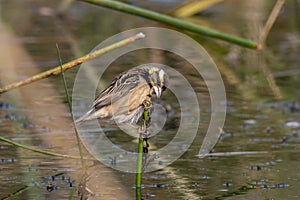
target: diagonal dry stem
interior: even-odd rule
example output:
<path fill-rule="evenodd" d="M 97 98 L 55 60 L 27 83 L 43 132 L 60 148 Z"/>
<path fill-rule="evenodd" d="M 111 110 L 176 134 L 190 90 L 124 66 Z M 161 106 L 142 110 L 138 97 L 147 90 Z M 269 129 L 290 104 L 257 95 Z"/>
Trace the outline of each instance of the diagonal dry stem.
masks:
<path fill-rule="evenodd" d="M 265 45 L 266 39 L 271 29 L 277 18 L 282 7 L 285 2 L 285 0 L 277 0 L 277 1 L 264 27 L 260 36 L 259 41 L 258 49 L 262 49 Z"/>
<path fill-rule="evenodd" d="M 64 71 L 74 67 L 94 58 L 101 55 L 120 47 L 124 46 L 137 40 L 145 37 L 146 36 L 142 33 L 137 34 L 137 35 L 127 38 L 116 43 L 103 48 L 74 60 L 71 61 L 62 65 L 62 70 Z M 2 88 L 0 88 L 0 94 L 4 93 L 10 90 L 23 86 L 42 79 L 52 76 L 57 75 L 61 73 L 61 66 L 57 66 L 57 67 L 51 69 L 33 76 L 21 81 L 10 84 Z"/>

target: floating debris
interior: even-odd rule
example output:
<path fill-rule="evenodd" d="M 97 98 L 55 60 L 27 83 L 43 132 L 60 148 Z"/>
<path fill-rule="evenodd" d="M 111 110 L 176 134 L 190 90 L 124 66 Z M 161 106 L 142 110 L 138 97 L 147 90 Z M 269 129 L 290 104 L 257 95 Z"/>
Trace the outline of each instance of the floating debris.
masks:
<path fill-rule="evenodd" d="M 296 128 L 300 127 L 300 123 L 296 121 L 289 121 L 291 122 L 287 122 L 283 125 L 290 128 Z"/>
<path fill-rule="evenodd" d="M 263 169 L 262 168 L 260 165 L 255 165 L 257 166 L 251 166 L 250 168 L 251 170 L 255 170 L 259 171 Z"/>
<path fill-rule="evenodd" d="M 252 142 L 274 142 L 277 140 L 274 138 L 250 138 L 249 140 Z"/>
<path fill-rule="evenodd" d="M 254 181 L 250 184 L 255 185 L 266 185 L 266 181 L 264 180 L 260 181 Z"/>
<path fill-rule="evenodd" d="M 53 183 L 48 183 L 47 187 L 46 185 L 46 189 L 48 192 L 52 192 L 54 190 L 58 190 L 59 188 L 59 187 L 52 184 Z"/>
<path fill-rule="evenodd" d="M 18 115 L 17 115 L 13 113 L 9 114 L 6 114 L 4 117 L 6 118 L 4 119 L 15 120 L 19 118 Z"/>
<path fill-rule="evenodd" d="M 0 108 L 1 110 L 5 110 L 9 109 L 10 105 L 7 103 L 0 102 Z"/>
<path fill-rule="evenodd" d="M 287 183 L 278 183 L 280 184 L 275 184 L 271 187 L 276 188 L 285 188 L 289 186 Z"/>
<path fill-rule="evenodd" d="M 272 166 L 276 164 L 277 163 L 273 161 L 270 161 L 266 162 L 266 165 L 271 165 Z"/>
<path fill-rule="evenodd" d="M 192 186 L 194 187 L 198 187 L 201 186 L 197 183 L 193 183 Z"/>
<path fill-rule="evenodd" d="M 267 128 L 263 131 L 267 133 L 272 133 L 273 131 L 274 130 L 270 127 L 265 127 Z"/>
<path fill-rule="evenodd" d="M 234 133 L 221 133 L 219 137 L 221 138 L 219 139 L 221 139 L 229 137 L 234 137 Z"/>
<path fill-rule="evenodd" d="M 257 123 L 257 121 L 253 119 L 247 119 L 249 120 L 244 120 L 244 123 L 249 125 L 253 125 Z"/>
<path fill-rule="evenodd" d="M 296 130 L 298 131 L 293 132 L 292 136 L 295 137 L 300 137 L 300 130 Z"/>
<path fill-rule="evenodd" d="M 151 187 L 158 188 L 164 188 L 165 187 L 164 184 L 152 184 Z"/>
<path fill-rule="evenodd" d="M 152 198 L 156 196 L 155 194 L 147 193 L 146 195 L 145 193 L 145 198 Z"/>
<path fill-rule="evenodd" d="M 269 190 L 270 189 L 268 185 L 264 184 L 263 187 L 264 190 Z"/>
<path fill-rule="evenodd" d="M 223 186 L 228 187 L 230 187 L 232 184 L 228 181 L 226 181 L 223 185 Z"/>
<path fill-rule="evenodd" d="M 17 161 L 15 158 L 6 158 L 4 159 L 0 159 L 0 162 L 3 163 L 13 163 Z"/>

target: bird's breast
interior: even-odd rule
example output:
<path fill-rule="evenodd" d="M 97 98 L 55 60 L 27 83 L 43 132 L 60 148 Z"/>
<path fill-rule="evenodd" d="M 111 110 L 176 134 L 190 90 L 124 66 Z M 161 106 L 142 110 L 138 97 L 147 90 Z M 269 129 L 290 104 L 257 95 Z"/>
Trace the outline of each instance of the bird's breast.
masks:
<path fill-rule="evenodd" d="M 150 95 L 150 88 L 148 84 L 147 85 L 143 85 L 138 87 L 132 91 L 121 98 L 117 101 L 112 104 L 112 113 L 113 115 L 122 114 L 129 114 L 133 111 L 141 106 L 145 100 L 150 100 L 149 93 Z"/>

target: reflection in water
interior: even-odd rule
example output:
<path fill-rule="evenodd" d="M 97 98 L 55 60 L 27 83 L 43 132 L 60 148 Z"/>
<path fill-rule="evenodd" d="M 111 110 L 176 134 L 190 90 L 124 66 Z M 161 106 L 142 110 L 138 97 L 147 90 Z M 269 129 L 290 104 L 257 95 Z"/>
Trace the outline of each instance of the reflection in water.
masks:
<path fill-rule="evenodd" d="M 133 52 L 115 61 L 99 83 L 104 86 L 115 75 L 148 59 L 174 67 L 187 77 L 197 94 L 201 110 L 201 126 L 193 144 L 185 154 L 170 166 L 161 170 L 144 174 L 142 194 L 145 198 L 162 199 L 222 199 L 227 197 L 249 199 L 260 197 L 264 199 L 299 199 L 299 144 L 300 140 L 299 121 L 299 88 L 294 86 L 299 84 L 298 74 L 285 73 L 275 77 L 275 81 L 285 101 L 275 102 L 272 90 L 262 71 L 267 67 L 274 73 L 296 69 L 299 62 L 298 28 L 293 28 L 299 21 L 299 16 L 293 11 L 295 2 L 286 2 L 286 7 L 274 28 L 267 43 L 270 47 L 263 54 L 249 51 L 231 45 L 217 44 L 208 39 L 197 38 L 205 47 L 218 63 L 227 85 L 226 89 L 228 98 L 226 123 L 217 146 L 212 151 L 212 155 L 201 159 L 197 157 L 203 136 L 206 131 L 211 112 L 209 96 L 205 83 L 194 76 L 194 71 L 188 64 L 165 52 L 149 50 L 142 52 Z M 11 23 L 19 37 L 18 41 L 23 44 L 33 57 L 33 62 L 27 62 L 17 54 L 10 60 L 20 68 L 3 77 L 10 69 L 8 63 L 1 64 L 1 86 L 10 77 L 10 82 L 33 74 L 44 69 L 33 68 L 34 64 L 56 63 L 55 42 L 60 43 L 64 62 L 74 57 L 70 47 L 74 49 L 72 44 L 65 42 L 68 34 L 68 41 L 76 42 L 85 52 L 89 52 L 97 43 L 119 31 L 146 24 L 150 26 L 159 25 L 149 21 L 76 2 L 65 12 L 69 13 L 58 23 L 49 15 L 42 15 L 36 11 L 43 7 L 54 9 L 52 1 L 45 5 L 35 0 L 32 5 L 24 2 L 17 8 L 15 1 L 6 1 L 0 4 L 5 13 L 1 16 L 7 24 Z M 88 161 L 88 175 L 81 174 L 81 166 L 78 160 L 55 158 L 34 153 L 0 142 L 0 149 L 0 199 L 15 193 L 16 198 L 33 199 L 67 199 L 75 186 L 81 188 L 81 192 L 91 197 L 103 199 L 131 199 L 134 195 L 134 175 L 112 170 L 95 161 Z M 24 144 L 61 153 L 79 155 L 68 113 L 64 100 L 64 91 L 59 77 L 40 82 L 0 96 L 0 131 L 2 136 Z M 249 9 L 253 4 L 239 2 L 231 0 L 210 9 L 199 16 L 225 30 L 231 30 L 252 37 L 257 31 L 247 32 L 262 23 L 271 7 L 270 3 L 257 1 L 255 10 Z M 158 134 L 149 141 L 152 149 L 164 147 L 174 137 L 174 133 L 180 122 L 178 101 L 171 95 L 166 95 L 164 101 L 168 102 L 172 112 L 166 123 L 164 135 Z M 105 134 L 116 146 L 134 151 L 136 139 L 121 133 L 119 129 L 106 129 Z M 70 90 L 77 69 L 66 72 Z M 110 162 L 116 166 L 120 160 L 111 158 Z M 77 104 L 80 109 L 90 105 Z M 227 152 L 241 152 L 241 154 L 224 154 Z M 10 56 L 6 56 L 1 62 L 8 61 Z M 256 19 L 251 17 L 251 13 L 257 13 Z M 231 55 L 230 59 L 225 60 L 224 55 Z M 112 26 L 118 20 L 119 26 Z M 2 52 L 10 52 L 8 47 Z M 70 40 L 71 35 L 76 40 Z M 246 152 L 258 152 L 252 154 Z"/>

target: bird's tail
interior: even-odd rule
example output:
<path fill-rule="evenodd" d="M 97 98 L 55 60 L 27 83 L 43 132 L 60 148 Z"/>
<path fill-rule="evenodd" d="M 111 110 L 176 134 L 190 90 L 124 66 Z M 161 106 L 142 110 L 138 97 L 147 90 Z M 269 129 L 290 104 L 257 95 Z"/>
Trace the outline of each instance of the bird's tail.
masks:
<path fill-rule="evenodd" d="M 92 109 L 90 110 L 82 116 L 74 121 L 76 122 L 74 123 L 78 124 L 82 123 L 82 122 L 90 120 L 97 119 L 97 116 L 94 115 L 95 111 L 94 113 L 94 109 Z"/>

